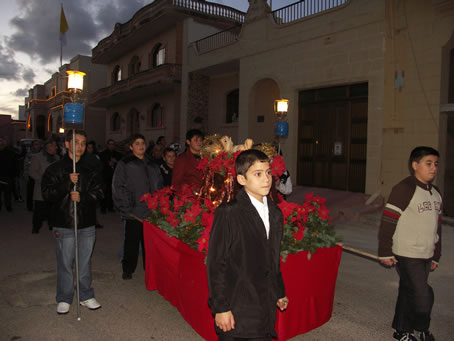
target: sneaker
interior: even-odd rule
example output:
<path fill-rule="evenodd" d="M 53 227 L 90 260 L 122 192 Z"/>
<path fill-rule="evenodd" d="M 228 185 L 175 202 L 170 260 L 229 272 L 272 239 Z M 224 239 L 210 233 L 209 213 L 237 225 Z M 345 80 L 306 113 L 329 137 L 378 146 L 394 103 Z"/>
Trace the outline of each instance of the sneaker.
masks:
<path fill-rule="evenodd" d="M 400 331 L 395 331 L 393 335 L 393 337 L 395 340 L 404 341 L 418 341 L 415 337 L 413 333 Z"/>
<path fill-rule="evenodd" d="M 132 274 L 130 273 L 123 272 L 122 277 L 123 280 L 128 280 L 132 279 Z"/>
<path fill-rule="evenodd" d="M 423 332 L 416 332 L 417 340 L 422 341 L 435 341 L 435 339 L 431 332 L 430 331 L 427 331 Z"/>
<path fill-rule="evenodd" d="M 69 304 L 65 302 L 59 302 L 57 305 L 57 313 L 60 314 L 66 314 L 68 313 L 70 308 L 70 304 Z"/>
<path fill-rule="evenodd" d="M 85 301 L 81 301 L 80 304 L 81 306 L 86 307 L 91 310 L 96 310 L 100 308 L 101 308 L 101 304 L 94 298 L 92 298 Z"/>

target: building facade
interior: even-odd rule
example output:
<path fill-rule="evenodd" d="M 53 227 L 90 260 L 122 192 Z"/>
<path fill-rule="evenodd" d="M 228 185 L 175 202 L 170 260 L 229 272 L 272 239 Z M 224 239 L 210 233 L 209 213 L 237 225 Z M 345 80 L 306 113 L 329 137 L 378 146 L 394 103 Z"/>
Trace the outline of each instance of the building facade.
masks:
<path fill-rule="evenodd" d="M 191 124 L 181 124 L 187 115 L 181 112 L 181 105 L 182 92 L 187 90 L 182 88 L 185 71 L 186 48 L 190 42 L 231 27 L 236 27 L 244 21 L 244 13 L 225 6 L 197 1 L 167 0 L 158 0 L 140 9 L 127 23 L 116 25 L 112 34 L 99 42 L 92 52 L 92 62 L 106 65 L 108 69 L 107 78 L 107 87 L 100 89 L 90 97 L 91 105 L 107 109 L 107 116 L 105 126 L 107 136 L 117 141 L 123 141 L 135 133 L 141 133 L 149 140 L 155 140 L 160 136 L 165 136 L 168 142 L 179 142 L 189 126 L 205 129 L 208 120 L 207 113 L 202 113 L 193 119 Z"/>
<path fill-rule="evenodd" d="M 108 66 L 107 86 L 93 94 L 90 102 L 107 110 L 106 135 L 120 141 L 135 132 L 141 132 L 150 140 L 164 134 L 169 142 L 183 142 L 186 129 L 197 127 L 210 134 L 230 135 L 237 144 L 249 137 L 258 143 L 275 141 L 280 144 L 294 184 L 323 187 L 388 196 L 393 185 L 408 174 L 406 162 L 410 151 L 417 145 L 434 146 L 441 151 L 441 160 L 437 182 L 445 196 L 446 214 L 454 215 L 454 161 L 449 146 L 454 136 L 454 2 L 447 0 L 414 0 L 410 1 L 376 0 L 305 0 L 271 12 L 265 0 L 250 0 L 247 15 L 229 8 L 200 1 L 158 0 L 137 12 L 129 22 L 116 26 L 114 32 L 93 49 L 93 61 Z M 289 137 L 277 139 L 274 130 L 276 119 L 273 106 L 274 99 L 285 98 L 290 102 L 287 118 L 289 125 Z"/>
<path fill-rule="evenodd" d="M 61 129 L 64 125 L 64 104 L 71 102 L 71 93 L 68 89 L 68 80 L 66 71 L 71 70 L 81 71 L 85 73 L 83 90 L 80 95 L 80 99 L 85 102 L 84 108 L 85 128 L 89 140 L 94 140 L 98 143 L 103 143 L 105 139 L 104 125 L 105 119 L 105 110 L 101 108 L 96 108 L 89 105 L 88 100 L 89 95 L 99 89 L 105 86 L 106 72 L 106 66 L 93 64 L 92 65 L 90 56 L 77 55 L 71 59 L 70 63 L 62 65 L 58 72 L 54 73 L 50 79 L 43 84 L 36 84 L 33 88 L 29 90 L 29 95 L 25 100 L 25 113 L 27 122 L 26 133 L 26 138 L 44 139 L 51 134 L 61 134 Z"/>
<path fill-rule="evenodd" d="M 284 97 L 290 102 L 288 115 L 289 135 L 280 141 L 288 167 L 296 184 L 388 195 L 393 185 L 408 174 L 407 159 L 411 150 L 417 145 L 429 145 L 440 149 L 442 156 L 437 182 L 446 195 L 447 213 L 454 215 L 454 207 L 448 207 L 450 202 L 454 203 L 453 158 L 447 147 L 454 136 L 452 127 L 454 79 L 454 2 L 439 0 L 395 1 L 369 0 L 301 1 L 281 9 L 271 12 L 265 0 L 252 0 L 244 22 L 239 33 L 225 31 L 190 44 L 187 49 L 188 81 L 185 87 L 192 89 L 192 79 L 204 79 L 207 97 L 206 104 L 209 120 L 209 131 L 232 135 L 237 143 L 249 136 L 258 142 L 275 140 L 273 100 Z M 191 114 L 190 90 L 186 99 L 182 96 L 182 104 L 188 106 L 182 111 Z M 232 111 L 232 97 L 237 95 L 238 111 Z"/>

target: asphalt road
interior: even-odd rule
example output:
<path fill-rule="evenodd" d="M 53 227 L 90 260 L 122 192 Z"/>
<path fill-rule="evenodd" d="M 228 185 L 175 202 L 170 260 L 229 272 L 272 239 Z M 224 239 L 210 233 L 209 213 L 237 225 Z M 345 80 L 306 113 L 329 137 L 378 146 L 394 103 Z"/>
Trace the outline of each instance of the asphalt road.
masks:
<path fill-rule="evenodd" d="M 76 320 L 76 305 L 72 306 L 69 315 L 56 315 L 55 291 L 56 281 L 54 239 L 45 225 L 39 234 L 31 234 L 31 213 L 26 211 L 23 204 L 15 204 L 13 213 L 0 211 L 0 340 L 188 340 L 202 340 L 181 317 L 176 309 L 155 292 L 145 290 L 143 269 L 139 268 L 131 281 L 121 280 L 120 252 L 123 230 L 119 217 L 114 212 L 98 217 L 104 228 L 97 230 L 97 241 L 93 257 L 94 285 L 96 297 L 103 306 L 100 310 L 90 311 L 81 307 L 81 321 Z M 306 334 L 295 337 L 292 341 L 331 340 L 341 341 L 354 340 L 392 340 L 391 323 L 397 291 L 397 275 L 393 269 L 388 270 L 369 260 L 343 252 L 337 283 L 333 316 L 328 323 Z M 431 274 L 430 280 L 435 292 L 436 302 L 433 310 L 432 330 L 438 341 L 454 341 L 454 295 L 453 291 L 454 275 L 454 227 L 445 226 L 443 238 L 443 255 L 440 268 Z M 358 222 L 342 222 L 337 225 L 338 232 L 343 235 L 345 244 L 369 252 L 375 252 L 378 216 L 369 216 Z"/>

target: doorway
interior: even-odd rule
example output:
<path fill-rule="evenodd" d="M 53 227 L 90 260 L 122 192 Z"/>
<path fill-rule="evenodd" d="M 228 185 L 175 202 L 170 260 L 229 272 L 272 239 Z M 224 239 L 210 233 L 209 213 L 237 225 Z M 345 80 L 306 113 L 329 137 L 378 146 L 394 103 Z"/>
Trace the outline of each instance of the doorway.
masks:
<path fill-rule="evenodd" d="M 308 186 L 321 187 L 358 192 L 365 192 L 367 151 L 368 83 L 361 83 L 352 85 L 302 91 L 299 95 L 299 116 L 297 184 Z"/>

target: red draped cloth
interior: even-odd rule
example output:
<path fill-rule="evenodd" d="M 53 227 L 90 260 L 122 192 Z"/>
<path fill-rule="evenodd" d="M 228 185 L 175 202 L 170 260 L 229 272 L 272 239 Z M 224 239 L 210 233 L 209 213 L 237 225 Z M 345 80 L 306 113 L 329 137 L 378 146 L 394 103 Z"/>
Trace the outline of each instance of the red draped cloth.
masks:
<path fill-rule="evenodd" d="M 146 261 L 145 278 L 147 290 L 157 290 L 167 300 L 178 309 L 183 317 L 200 336 L 209 341 L 216 341 L 217 337 L 214 330 L 214 321 L 207 303 L 208 297 L 208 288 L 206 272 L 206 267 L 204 263 L 205 255 L 191 249 L 185 244 L 176 238 L 167 236 L 165 232 L 144 220 L 144 232 Z M 330 318 L 332 313 L 336 279 L 342 251 L 340 246 L 320 249 L 308 260 L 308 252 L 303 252 L 288 256 L 286 262 L 281 264 L 281 270 L 283 275 L 287 296 L 290 302 L 287 310 L 283 312 L 277 311 L 277 318 L 275 328 L 279 336 L 279 340 L 287 340 L 297 335 L 305 333 L 326 323 Z"/>

